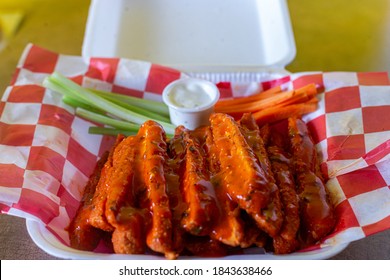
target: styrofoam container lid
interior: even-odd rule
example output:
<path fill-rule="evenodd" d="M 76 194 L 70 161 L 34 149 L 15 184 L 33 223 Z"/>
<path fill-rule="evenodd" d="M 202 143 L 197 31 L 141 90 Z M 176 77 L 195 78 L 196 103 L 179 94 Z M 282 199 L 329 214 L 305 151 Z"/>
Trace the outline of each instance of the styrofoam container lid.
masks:
<path fill-rule="evenodd" d="M 148 61 L 155 63 L 173 67 L 182 71 L 191 72 L 218 71 L 222 72 L 235 71 L 261 71 L 273 69 L 282 70 L 294 59 L 296 52 L 295 44 L 287 5 L 285 0 L 171 0 L 158 1 L 150 0 L 92 0 L 90 8 L 82 51 L 83 57 L 117 57 Z"/>

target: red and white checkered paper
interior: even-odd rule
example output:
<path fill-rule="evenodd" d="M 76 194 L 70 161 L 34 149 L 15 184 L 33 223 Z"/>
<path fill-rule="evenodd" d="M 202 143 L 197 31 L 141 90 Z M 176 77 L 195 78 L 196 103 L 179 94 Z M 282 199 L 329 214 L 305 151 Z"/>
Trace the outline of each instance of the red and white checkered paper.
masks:
<path fill-rule="evenodd" d="M 83 85 L 150 99 L 161 100 L 161 92 L 168 83 L 186 75 L 176 70 L 142 61 L 114 58 L 84 58 L 59 54 L 46 50 L 34 45 L 28 45 L 19 62 L 11 84 L 6 90 L 0 103 L 0 212 L 41 221 L 62 243 L 69 244 L 66 228 L 78 207 L 84 186 L 100 154 L 109 148 L 113 141 L 112 137 L 87 134 L 89 122 L 75 116 L 73 108 L 62 103 L 60 94 L 47 90 L 41 86 L 43 79 L 56 70 Z M 261 74 L 257 81 L 221 81 L 217 83 L 223 98 L 247 95 L 279 84 L 286 88 L 296 88 L 312 82 L 324 89 L 324 93 L 320 94 L 320 105 L 317 111 L 304 117 L 314 137 L 322 162 L 322 167 L 329 178 L 327 185 L 336 209 L 338 221 L 334 232 L 314 248 L 353 241 L 390 228 L 390 83 L 387 73 L 316 72 L 312 73 L 285 74 L 277 73 Z"/>

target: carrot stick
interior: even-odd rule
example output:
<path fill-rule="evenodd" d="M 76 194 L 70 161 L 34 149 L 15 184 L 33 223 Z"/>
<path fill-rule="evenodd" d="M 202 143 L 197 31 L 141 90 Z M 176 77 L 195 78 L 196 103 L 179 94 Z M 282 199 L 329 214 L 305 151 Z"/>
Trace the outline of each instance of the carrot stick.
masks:
<path fill-rule="evenodd" d="M 253 113 L 253 117 L 255 118 L 258 125 L 261 126 L 267 123 L 272 123 L 293 116 L 299 116 L 315 111 L 317 108 L 317 103 L 311 100 L 306 103 L 294 104 L 282 107 L 277 107 L 269 108 Z"/>
<path fill-rule="evenodd" d="M 232 99 L 222 100 L 218 101 L 215 107 L 218 108 L 226 106 L 233 106 L 246 103 L 251 103 L 260 100 L 264 100 L 272 97 L 282 92 L 281 86 L 276 86 L 274 87 L 269 89 L 265 91 L 249 96 L 236 98 Z M 318 93 L 317 86 L 313 83 L 306 85 L 294 90 L 296 94 L 301 94 L 306 93 L 309 97 Z"/>
<path fill-rule="evenodd" d="M 245 104 L 249 105 L 251 103 L 261 100 L 266 100 L 269 98 L 274 98 L 278 94 L 282 93 L 281 86 L 276 86 L 265 91 L 249 96 L 232 99 L 226 100 L 222 100 L 218 101 L 215 107 L 218 111 L 222 107 L 230 107 L 240 105 L 244 108 Z M 308 96 L 307 100 L 318 93 L 316 85 L 312 83 L 299 88 L 294 90 L 294 95 L 302 95 L 306 94 Z M 296 102 L 289 102 L 290 105 Z"/>
<path fill-rule="evenodd" d="M 316 103 L 316 105 L 319 101 L 317 97 L 314 97 L 312 98 L 306 102 L 305 103 L 307 104 L 312 103 Z"/>
<path fill-rule="evenodd" d="M 296 91 L 292 90 L 290 91 L 286 91 L 275 95 L 266 99 L 262 100 L 255 101 L 250 103 L 245 103 L 236 105 L 220 107 L 221 108 L 215 108 L 216 113 L 217 112 L 226 113 L 232 113 L 234 112 L 239 113 L 252 112 L 257 111 L 273 106 L 282 102 L 294 96 L 295 92 Z"/>
<path fill-rule="evenodd" d="M 221 100 L 218 101 L 215 106 L 216 108 L 224 106 L 230 106 L 245 103 L 251 102 L 268 98 L 274 95 L 275 94 L 282 92 L 281 86 L 276 86 L 267 90 L 248 96 L 231 99 L 227 99 Z"/>
<path fill-rule="evenodd" d="M 316 84 L 312 83 L 311 83 L 309 84 L 308 84 L 297 89 L 294 90 L 299 94 L 300 93 L 301 93 L 305 92 L 309 94 L 310 95 L 314 95 L 318 93 L 317 87 Z"/>
<path fill-rule="evenodd" d="M 311 93 L 303 92 L 295 95 L 291 98 L 282 102 L 279 104 L 277 105 L 284 106 L 301 103 L 305 103 L 314 98 L 318 101 L 316 97 Z"/>
<path fill-rule="evenodd" d="M 225 113 L 230 115 L 237 120 L 241 118 L 244 113 L 253 113 L 255 118 L 260 123 L 268 121 L 272 122 L 290 117 L 292 115 L 302 115 L 314 111 L 317 107 L 318 100 L 316 96 L 318 92 L 316 84 L 312 83 L 296 89 L 282 92 L 280 86 L 275 87 L 261 93 L 251 96 L 240 98 L 233 100 L 220 101 L 215 108 L 216 113 Z"/>

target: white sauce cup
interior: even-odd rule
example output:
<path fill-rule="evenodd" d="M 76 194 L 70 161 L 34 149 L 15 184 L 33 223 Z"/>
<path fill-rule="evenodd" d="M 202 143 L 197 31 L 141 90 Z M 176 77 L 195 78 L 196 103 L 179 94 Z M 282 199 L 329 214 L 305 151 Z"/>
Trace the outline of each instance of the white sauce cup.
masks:
<path fill-rule="evenodd" d="M 170 119 L 172 123 L 177 126 L 182 125 L 191 130 L 195 129 L 203 125 L 208 125 L 210 116 L 213 112 L 215 103 L 219 100 L 220 93 L 215 84 L 205 80 L 193 78 L 182 78 L 167 85 L 163 92 L 162 97 L 164 102 L 169 108 Z"/>

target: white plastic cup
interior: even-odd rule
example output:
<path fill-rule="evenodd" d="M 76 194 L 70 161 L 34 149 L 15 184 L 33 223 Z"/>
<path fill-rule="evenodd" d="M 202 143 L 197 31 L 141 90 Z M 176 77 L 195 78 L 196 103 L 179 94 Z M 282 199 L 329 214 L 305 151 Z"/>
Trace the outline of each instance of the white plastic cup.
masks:
<path fill-rule="evenodd" d="M 210 116 L 214 111 L 214 104 L 219 100 L 220 93 L 215 84 L 205 80 L 193 78 L 182 78 L 167 85 L 163 92 L 162 97 L 164 102 L 169 108 L 170 119 L 172 123 L 177 126 L 182 125 L 188 129 L 192 130 L 204 125 L 208 125 Z"/>

